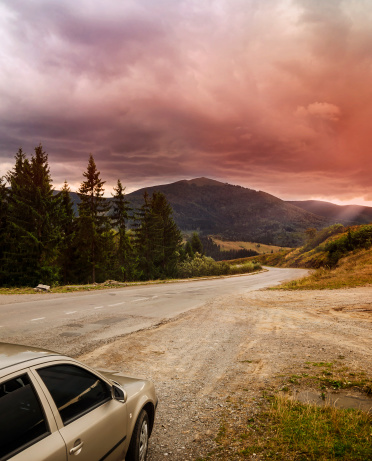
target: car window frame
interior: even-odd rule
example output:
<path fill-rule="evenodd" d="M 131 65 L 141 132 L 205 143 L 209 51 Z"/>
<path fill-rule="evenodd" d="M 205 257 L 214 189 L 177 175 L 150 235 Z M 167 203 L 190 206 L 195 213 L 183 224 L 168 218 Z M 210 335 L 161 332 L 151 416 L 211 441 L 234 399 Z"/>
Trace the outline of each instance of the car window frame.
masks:
<path fill-rule="evenodd" d="M 70 424 L 89 413 L 97 408 L 114 399 L 113 394 L 113 385 L 104 377 L 99 373 L 87 366 L 77 361 L 64 359 L 62 360 L 55 360 L 42 363 L 36 365 L 31 368 L 31 371 L 47 398 L 52 409 L 57 424 L 58 430 Z M 89 409 L 78 414 L 76 417 L 69 419 L 67 423 L 64 423 L 61 416 L 58 408 L 52 396 L 40 375 L 38 373 L 38 369 L 51 367 L 58 365 L 71 365 L 82 369 L 95 376 L 106 385 L 109 391 L 109 397 L 105 400 L 95 405 Z"/>
<path fill-rule="evenodd" d="M 40 407 L 45 423 L 47 431 L 42 435 L 39 436 L 25 444 L 22 445 L 6 455 L 0 458 L 0 461 L 5 461 L 12 458 L 32 446 L 51 435 L 54 432 L 58 430 L 54 416 L 49 406 L 49 402 L 45 398 L 42 391 L 39 386 L 37 380 L 36 382 L 30 368 L 25 368 L 0 377 L 0 383 L 4 383 L 13 379 L 17 379 L 23 375 L 27 375 L 32 390 Z"/>

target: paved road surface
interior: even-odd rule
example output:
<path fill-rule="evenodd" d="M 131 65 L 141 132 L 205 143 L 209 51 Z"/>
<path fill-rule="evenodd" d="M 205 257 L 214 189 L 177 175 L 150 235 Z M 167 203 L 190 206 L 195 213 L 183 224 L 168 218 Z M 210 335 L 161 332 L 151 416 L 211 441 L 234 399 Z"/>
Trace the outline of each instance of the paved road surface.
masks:
<path fill-rule="evenodd" d="M 214 298 L 231 294 L 243 293 L 278 284 L 284 280 L 294 279 L 306 275 L 307 271 L 300 269 L 288 269 L 270 268 L 266 272 L 243 276 L 172 283 L 136 286 L 92 292 L 58 294 L 48 293 L 41 295 L 20 295 L 6 299 L 7 295 L 0 295 L 0 341 L 43 345 L 43 338 L 48 339 L 55 338 L 53 345 L 57 350 L 78 353 L 66 343 L 84 342 L 84 346 L 113 338 L 156 325 L 197 307 Z"/>

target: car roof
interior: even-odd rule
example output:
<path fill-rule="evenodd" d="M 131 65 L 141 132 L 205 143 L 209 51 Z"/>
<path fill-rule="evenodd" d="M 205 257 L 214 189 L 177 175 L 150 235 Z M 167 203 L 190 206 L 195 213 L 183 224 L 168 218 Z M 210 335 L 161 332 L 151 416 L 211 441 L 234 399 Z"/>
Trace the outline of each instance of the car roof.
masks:
<path fill-rule="evenodd" d="M 40 348 L 21 345 L 0 342 L 0 370 L 8 367 L 20 364 L 25 362 L 43 358 L 50 356 L 60 356 L 62 355 L 55 352 Z"/>

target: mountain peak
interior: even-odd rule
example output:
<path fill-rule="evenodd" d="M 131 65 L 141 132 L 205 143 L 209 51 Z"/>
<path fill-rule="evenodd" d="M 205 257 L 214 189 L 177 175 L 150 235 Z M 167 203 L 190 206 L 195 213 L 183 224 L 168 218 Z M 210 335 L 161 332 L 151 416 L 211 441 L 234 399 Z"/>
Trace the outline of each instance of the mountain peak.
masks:
<path fill-rule="evenodd" d="M 194 185 L 198 187 L 205 186 L 224 186 L 225 184 L 221 182 L 211 179 L 204 177 L 198 177 L 200 178 L 196 178 L 189 180 L 184 180 L 180 182 L 185 182 L 191 185 Z"/>

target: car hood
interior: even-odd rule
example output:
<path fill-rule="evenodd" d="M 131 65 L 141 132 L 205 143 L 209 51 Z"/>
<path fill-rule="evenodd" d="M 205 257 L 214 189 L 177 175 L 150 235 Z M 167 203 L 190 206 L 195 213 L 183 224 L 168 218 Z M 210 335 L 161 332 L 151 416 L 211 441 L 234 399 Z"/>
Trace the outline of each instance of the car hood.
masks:
<path fill-rule="evenodd" d="M 110 371 L 104 370 L 97 370 L 108 379 L 116 384 L 119 384 L 126 392 L 129 398 L 141 392 L 145 388 L 152 385 L 148 380 L 137 378 L 122 374 L 121 372 Z"/>

